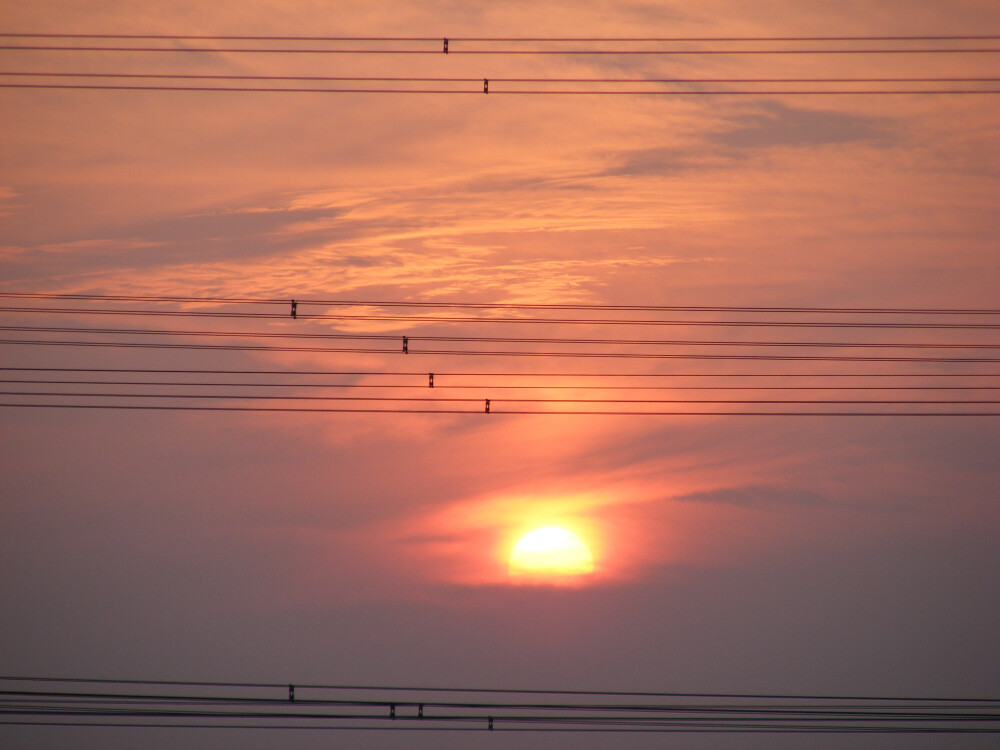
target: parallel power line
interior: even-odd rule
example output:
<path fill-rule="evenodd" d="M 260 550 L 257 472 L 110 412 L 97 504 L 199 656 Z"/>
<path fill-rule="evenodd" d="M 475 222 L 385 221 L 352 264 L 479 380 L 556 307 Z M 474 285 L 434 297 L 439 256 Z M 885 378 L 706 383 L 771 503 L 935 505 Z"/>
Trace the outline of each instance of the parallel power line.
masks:
<path fill-rule="evenodd" d="M 873 307 L 869 306 L 840 307 L 822 306 L 700 305 L 653 305 L 631 304 L 565 303 L 520 303 L 453 301 L 419 301 L 366 299 L 321 298 L 231 297 L 165 295 L 142 295 L 24 292 L 0 292 L 0 298 L 132 302 L 143 302 L 165 304 L 185 303 L 211 305 L 227 305 L 234 304 L 282 306 L 286 308 L 292 300 L 300 305 L 426 309 L 450 310 L 459 309 L 522 311 L 554 310 L 595 311 L 766 313 L 815 313 L 845 315 L 985 315 L 1000 316 L 1000 308 Z"/>
<path fill-rule="evenodd" d="M 577 696 L 661 698 L 736 699 L 884 702 L 911 703 L 961 703 L 1000 704 L 1000 697 L 986 696 L 875 696 L 868 694 L 818 694 L 638 691 L 581 689 L 468 687 L 470 686 L 380 685 L 349 683 L 296 683 L 300 688 L 335 691 L 347 690 L 364 692 L 373 691 L 391 692 L 420 691 L 432 693 L 515 695 Z M 131 679 L 52 676 L 0 675 L 0 681 L 20 682 L 149 686 L 238 688 L 282 689 L 292 686 L 279 682 L 191 681 L 152 679 Z"/>
<path fill-rule="evenodd" d="M 785 77 L 775 78 L 756 77 L 752 78 L 687 78 L 531 77 L 490 77 L 492 83 L 558 83 L 693 84 L 776 84 L 800 84 L 939 83 L 994 83 L 1000 81 L 998 77 L 969 77 L 940 76 L 936 77 L 863 77 L 841 78 L 822 77 L 794 78 Z M 62 71 L 32 71 L 0 70 L 0 76 L 35 78 L 55 77 L 64 78 L 92 78 L 170 80 L 253 81 L 363 82 L 470 83 L 482 83 L 483 77 L 362 76 L 231 74 L 97 72 Z"/>
<path fill-rule="evenodd" d="M 836 56 L 879 55 L 910 56 L 972 55 L 982 58 L 1000 52 L 1000 35 L 953 35 L 674 37 L 402 37 L 273 36 L 263 35 L 174 35 L 45 33 L 0 33 L 0 53 L 54 54 L 211 54 L 321 56 L 467 55 L 501 57 L 630 56 Z M 862 77 L 676 78 L 490 77 L 263 75 L 214 75 L 179 71 L 170 73 L 13 70 L 0 73 L 0 88 L 225 93 L 366 94 L 622 95 L 667 96 L 856 95 L 978 95 L 1000 93 L 994 77 Z"/>
<path fill-rule="evenodd" d="M 622 37 L 380 37 L 252 36 L 3 33 L 0 38 L 18 40 L 17 44 L 0 44 L 0 50 L 25 51 L 173 52 L 178 53 L 214 52 L 300 54 L 449 54 L 530 55 L 538 54 L 577 55 L 722 54 L 726 55 L 763 54 L 906 54 L 987 53 L 1000 51 L 994 47 L 968 46 L 970 42 L 987 43 L 1000 41 L 1000 35 L 864 36 Z M 733 43 L 743 45 L 795 44 L 794 47 L 754 46 L 730 48 Z M 224 46 L 233 42 L 253 42 L 264 46 Z M 647 44 L 683 45 L 677 47 L 648 49 Z M 620 45 L 612 50 L 602 46 L 566 47 L 566 45 Z M 948 43 L 952 46 L 919 46 L 927 43 Z M 126 46 L 126 42 L 147 42 L 142 46 Z M 223 43 L 212 46 L 196 46 L 202 42 Z M 321 45 L 317 46 L 287 46 L 287 43 Z M 860 48 L 851 46 L 859 43 L 870 45 Z"/>
<path fill-rule="evenodd" d="M 364 300 L 316 300 L 25 293 L 7 292 L 0 296 L 32 303 L 1 308 L 16 315 L 208 315 L 284 319 L 279 329 L 231 330 L 60 325 L 0 325 L 0 331 L 27 336 L 0 339 L 0 344 L 21 350 L 26 347 L 105 348 L 133 351 L 313 353 L 332 356 L 360 354 L 442 357 L 587 358 L 616 363 L 609 372 L 498 371 L 494 368 L 441 372 L 436 361 L 423 372 L 408 370 L 241 370 L 222 368 L 171 368 L 3 367 L 19 376 L 3 378 L 0 407 L 190 411 L 337 412 L 457 414 L 577 414 L 703 416 L 993 416 L 991 392 L 1000 388 L 994 381 L 1000 374 L 983 371 L 983 365 L 1000 363 L 994 331 L 1000 330 L 1000 310 L 989 308 L 915 308 L 538 304 Z M 769 333 L 770 338 L 593 336 L 464 335 L 427 329 L 478 323 L 501 327 L 526 320 L 542 326 L 591 325 L 753 326 Z M 913 365 L 905 372 L 798 372 L 632 373 L 620 371 L 621 362 L 657 362 L 860 363 Z M 356 322 L 359 311 L 368 319 L 406 330 L 406 334 L 309 328 L 324 320 L 336 324 Z M 790 338 L 777 335 L 805 328 L 842 329 L 838 337 Z M 912 337 L 918 329 L 962 332 L 963 339 Z M 846 335 L 866 328 L 890 330 L 876 341 Z M 302 375 L 349 377 L 347 382 L 301 382 Z M 403 376 L 420 378 L 421 383 L 385 381 Z"/>
<path fill-rule="evenodd" d="M 868 398 L 832 399 L 724 399 L 686 398 L 682 399 L 592 398 L 567 398 L 505 397 L 491 400 L 494 405 L 513 403 L 576 405 L 591 404 L 670 405 L 691 404 L 703 405 L 707 404 L 798 405 L 841 405 L 876 404 L 881 406 L 900 405 L 969 405 L 1000 404 L 998 399 L 957 400 L 953 399 L 874 399 Z M 56 391 L 0 391 L 0 396 L 38 396 L 61 397 L 172 399 L 190 399 L 276 401 L 371 402 L 463 403 L 482 403 L 483 399 L 467 397 L 346 396 L 209 393 Z"/>
<path fill-rule="evenodd" d="M 0 344 L 42 346 L 59 346 L 85 348 L 161 349 L 169 350 L 214 351 L 306 352 L 332 354 L 370 354 L 393 355 L 397 354 L 449 356 L 547 358 L 577 358 L 614 359 L 750 361 L 775 362 L 876 362 L 962 364 L 982 363 L 987 364 L 1000 363 L 1000 357 L 889 356 L 877 355 L 827 355 L 683 353 L 580 351 L 549 351 L 482 349 L 439 349 L 427 348 L 406 350 L 368 347 L 338 347 L 231 344 L 160 343 L 109 341 L 88 341 L 33 339 L 0 339 Z"/>
<path fill-rule="evenodd" d="M 248 683 L 103 680 L 9 677 L 0 679 L 0 723 L 41 726 L 117 726 L 191 728 L 324 729 L 328 730 L 586 732 L 869 734 L 989 734 L 1000 732 L 1000 700 L 993 698 L 937 698 L 629 692 L 613 691 L 361 686 Z"/>
<path fill-rule="evenodd" d="M 777 378 L 891 378 L 896 379 L 953 378 L 1000 378 L 1000 372 L 984 373 L 915 373 L 828 372 L 780 373 L 727 372 L 659 373 L 631 373 L 586 371 L 523 371 L 469 370 L 438 373 L 456 377 L 551 378 L 627 378 L 631 379 L 716 378 L 764 379 Z M 428 371 L 370 370 L 287 370 L 136 368 L 50 367 L 24 367 L 2 366 L 0 372 L 58 372 L 135 374 L 139 373 L 158 374 L 308 376 L 358 376 L 377 377 L 414 376 L 427 377 Z"/>
<path fill-rule="evenodd" d="M 892 411 L 803 411 L 732 411 L 720 410 L 704 411 L 682 410 L 591 410 L 493 409 L 484 413 L 516 416 L 561 416 L 672 417 L 862 417 L 915 418 L 1000 417 L 1000 411 L 926 411 L 914 412 Z M 484 409 L 362 408 L 319 408 L 159 405 L 107 404 L 17 403 L 0 403 L 0 408 L 17 409 L 52 409 L 211 412 L 228 412 L 344 414 L 386 414 L 459 415 L 483 413 Z"/>
<path fill-rule="evenodd" d="M 414 334 L 407 337 L 408 342 L 489 343 L 522 343 L 623 346 L 640 346 L 765 347 L 866 348 L 889 349 L 1000 349 L 1000 343 L 979 342 L 959 343 L 946 341 L 922 342 L 885 341 L 881 342 L 843 341 L 698 340 L 692 339 L 646 339 L 475 336 Z M 392 334 L 338 332 L 334 333 L 302 333 L 255 331 L 206 331 L 202 330 L 83 327 L 21 326 L 0 325 L 0 331 L 43 333 L 75 333 L 118 336 L 132 335 L 147 336 L 184 336 L 218 338 L 253 338 L 400 341 L 401 335 Z"/>
<path fill-rule="evenodd" d="M 813 385 L 809 386 L 783 385 L 779 386 L 743 385 L 575 385 L 555 384 L 517 385 L 493 383 L 476 385 L 464 384 L 391 384 L 327 382 L 282 383 L 260 382 L 133 380 L 105 380 L 14 378 L 0 378 L 0 383 L 23 385 L 62 385 L 103 386 L 111 385 L 140 386 L 261 388 L 308 389 L 337 389 L 426 390 L 431 387 L 437 390 L 518 390 L 547 391 L 735 391 L 945 391 L 951 392 L 1000 390 L 1000 385 L 975 386 L 965 385 L 916 385 L 902 386 L 848 385 Z"/>
<path fill-rule="evenodd" d="M 185 41 L 197 40 L 210 41 L 287 41 L 310 42 L 439 42 L 447 38 L 452 42 L 561 42 L 565 43 L 596 42 L 660 43 L 665 42 L 717 43 L 722 42 L 866 42 L 872 41 L 895 42 L 940 41 L 987 41 L 1000 40 L 1000 35 L 917 35 L 781 36 L 718 36 L 630 37 L 577 37 L 523 36 L 468 37 L 390 36 L 229 35 L 120 34 L 116 33 L 42 33 L 2 32 L 0 38 L 34 38 Z"/>
<path fill-rule="evenodd" d="M 575 318 L 469 315 L 362 314 L 355 313 L 324 314 L 303 312 L 296 313 L 296 319 L 306 321 L 365 321 L 450 324 L 483 323 L 554 325 L 694 327 L 810 328 L 842 328 L 937 330 L 1000 330 L 1000 323 L 943 322 L 861 321 L 854 320 L 816 321 L 761 319 L 745 320 L 655 319 L 579 317 Z M 37 315 L 91 315 L 124 317 L 161 317 L 277 320 L 289 318 L 288 313 L 236 312 L 119 308 L 0 306 L 0 312 Z"/>
<path fill-rule="evenodd" d="M 502 95 L 641 96 L 781 96 L 952 95 L 1000 95 L 1000 88 L 906 88 L 795 89 L 783 88 L 759 89 L 563 89 L 529 88 L 507 89 L 489 88 L 490 78 L 482 78 L 474 88 L 392 88 L 387 86 L 342 88 L 255 86 L 206 86 L 142 84 L 109 84 L 58 82 L 42 83 L 20 82 L 0 82 L 0 89 L 15 89 L 169 92 L 323 94 L 359 94 L 478 95 L 483 94 Z"/>

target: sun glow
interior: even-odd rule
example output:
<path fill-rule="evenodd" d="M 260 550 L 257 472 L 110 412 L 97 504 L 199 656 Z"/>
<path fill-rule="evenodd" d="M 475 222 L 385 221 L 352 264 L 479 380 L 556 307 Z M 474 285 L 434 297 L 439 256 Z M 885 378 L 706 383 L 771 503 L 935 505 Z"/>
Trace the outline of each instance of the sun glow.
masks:
<path fill-rule="evenodd" d="M 511 552 L 509 560 L 509 572 L 511 576 L 550 580 L 589 574 L 594 572 L 594 562 L 590 551 L 585 543 L 575 534 L 565 529 L 556 527 L 542 527 L 534 530 L 524 535 L 517 543 Z"/>

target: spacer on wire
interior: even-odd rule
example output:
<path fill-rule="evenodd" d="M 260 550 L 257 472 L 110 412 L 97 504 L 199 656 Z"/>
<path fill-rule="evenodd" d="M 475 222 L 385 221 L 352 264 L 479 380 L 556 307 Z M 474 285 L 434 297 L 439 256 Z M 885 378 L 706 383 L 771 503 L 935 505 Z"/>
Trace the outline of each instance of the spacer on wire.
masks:
<path fill-rule="evenodd" d="M 489 87 L 488 79 L 484 77 L 483 82 L 483 93 L 488 95 L 489 91 L 488 85 Z"/>
<path fill-rule="evenodd" d="M 289 684 L 288 687 L 289 690 L 288 697 L 289 702 L 295 702 L 294 688 L 294 684 Z"/>
<path fill-rule="evenodd" d="M 402 351 L 404 354 L 408 354 L 408 338 L 407 336 L 403 336 L 402 341 L 403 342 L 402 347 Z"/>
<path fill-rule="evenodd" d="M 297 318 L 297 304 L 296 300 L 292 299 L 291 302 L 291 314 L 292 319 Z"/>
<path fill-rule="evenodd" d="M 449 42 L 448 38 L 443 38 L 443 52 L 444 54 L 448 54 L 449 50 Z"/>
<path fill-rule="evenodd" d="M 493 717 L 491 716 L 489 717 L 488 718 L 488 727 L 489 731 L 493 731 Z"/>
<path fill-rule="evenodd" d="M 490 399 L 485 399 L 485 413 L 488 414 L 490 413 Z"/>
<path fill-rule="evenodd" d="M 434 373 L 429 373 L 429 382 L 428 384 L 430 388 L 434 388 Z"/>
<path fill-rule="evenodd" d="M 396 704 L 390 704 L 390 718 L 395 719 L 396 717 Z"/>
<path fill-rule="evenodd" d="M 423 718 L 424 714 L 424 705 L 419 703 L 418 708 L 418 716 L 419 718 Z"/>

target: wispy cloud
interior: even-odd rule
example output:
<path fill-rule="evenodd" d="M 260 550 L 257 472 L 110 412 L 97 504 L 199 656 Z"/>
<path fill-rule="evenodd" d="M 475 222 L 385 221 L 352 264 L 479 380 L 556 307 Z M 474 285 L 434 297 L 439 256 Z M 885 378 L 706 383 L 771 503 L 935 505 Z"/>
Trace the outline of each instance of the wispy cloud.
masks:
<path fill-rule="evenodd" d="M 867 142 L 890 146 L 893 142 L 893 121 L 886 117 L 875 117 L 839 111 L 793 107 L 778 101 L 765 101 L 743 108 L 742 112 L 728 118 L 728 127 L 705 136 L 708 142 L 734 149 L 760 148 L 789 146 L 802 147 Z"/>
<path fill-rule="evenodd" d="M 799 507 L 804 506 L 817 506 L 829 504 L 830 500 L 820 493 L 809 490 L 797 490 L 784 487 L 760 485 L 750 485 L 739 487 L 730 487 L 698 492 L 679 496 L 673 499 L 680 502 L 714 503 L 764 509 L 772 509 L 789 504 Z"/>

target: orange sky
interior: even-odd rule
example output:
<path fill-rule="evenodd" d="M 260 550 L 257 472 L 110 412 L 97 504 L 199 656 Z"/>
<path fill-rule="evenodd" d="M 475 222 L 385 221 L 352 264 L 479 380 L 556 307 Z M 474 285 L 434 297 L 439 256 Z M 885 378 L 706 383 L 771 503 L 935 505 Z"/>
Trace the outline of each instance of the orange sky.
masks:
<path fill-rule="evenodd" d="M 0 535 L 2 671 L 286 680 L 288 672 L 348 681 L 661 687 L 666 674 L 691 689 L 997 692 L 996 599 L 999 479 L 995 419 L 938 420 L 129 413 L 2 409 Z M 504 96 L 487 96 L 0 90 L 0 292 L 526 303 L 993 308 L 1000 288 L 1000 109 L 996 95 L 816 96 Z M 685 36 L 956 35 L 1000 32 L 1000 7 L 984 2 L 758 2 L 404 3 L 0 2 L 0 27 L 25 32 L 383 36 Z M 441 56 L 40 53 L 4 51 L 5 70 L 270 75 L 537 77 L 997 77 L 996 55 L 856 56 Z M 2 345 L 7 367 L 177 367 L 448 371 L 617 372 L 617 360 L 464 362 L 422 355 L 93 351 Z M 506 559 L 517 537 L 537 525 L 566 525 L 588 541 L 596 562 L 589 585 L 546 593 L 510 585 Z M 267 321 L 268 331 L 526 334 L 512 325 Z M 3 315 L 4 325 L 116 325 L 82 316 Z M 177 318 L 169 327 L 197 330 L 259 331 L 257 321 Z M 704 373 L 708 364 L 629 362 L 634 372 Z M 754 373 L 778 373 L 789 365 L 756 363 Z M 715 373 L 746 371 L 745 364 L 720 362 Z M 642 335 L 706 337 L 698 329 Z M 554 326 L 547 335 L 582 335 L 571 326 Z M 167 328 L 154 318 L 127 324 Z"/>

